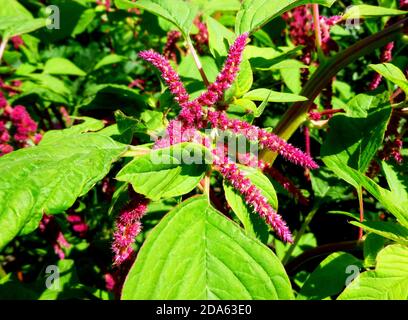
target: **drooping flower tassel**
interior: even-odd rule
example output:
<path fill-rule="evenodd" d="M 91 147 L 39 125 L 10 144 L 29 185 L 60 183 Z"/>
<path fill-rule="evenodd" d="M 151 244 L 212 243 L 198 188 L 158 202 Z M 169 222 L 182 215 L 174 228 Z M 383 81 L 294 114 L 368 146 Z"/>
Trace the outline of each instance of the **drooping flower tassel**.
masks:
<path fill-rule="evenodd" d="M 249 178 L 245 177 L 234 162 L 230 161 L 224 154 L 223 148 L 213 149 L 213 154 L 214 164 L 218 167 L 220 172 L 229 183 L 244 196 L 245 200 L 253 209 L 256 212 L 270 225 L 279 237 L 285 242 L 294 242 L 290 231 L 282 218 L 272 207 L 261 193 L 259 189 L 252 184 Z"/>
<path fill-rule="evenodd" d="M 137 194 L 124 209 L 122 209 L 116 222 L 116 231 L 114 232 L 112 248 L 115 255 L 114 260 L 114 265 L 120 265 L 129 258 L 133 251 L 132 245 L 135 239 L 140 232 L 142 228 L 140 220 L 144 215 L 146 213 L 149 200 L 141 195 Z"/>
<path fill-rule="evenodd" d="M 241 134 L 251 141 L 258 141 L 261 147 L 277 152 L 289 161 L 307 168 L 314 169 L 318 168 L 318 166 L 311 157 L 304 153 L 299 149 L 288 143 L 276 135 L 258 127 L 237 119 L 229 119 L 224 112 L 212 111 L 208 111 L 208 120 L 213 127 L 222 130 L 229 130 L 236 134 Z"/>

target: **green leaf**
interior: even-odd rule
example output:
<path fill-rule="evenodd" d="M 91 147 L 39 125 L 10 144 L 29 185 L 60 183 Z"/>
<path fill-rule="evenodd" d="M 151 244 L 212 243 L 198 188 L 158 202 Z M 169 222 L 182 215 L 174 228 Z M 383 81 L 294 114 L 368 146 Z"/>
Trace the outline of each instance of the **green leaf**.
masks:
<path fill-rule="evenodd" d="M 279 70 L 281 71 L 280 72 L 283 80 L 286 85 L 289 89 L 291 91 L 296 94 L 300 94 L 302 86 L 301 79 L 301 72 L 300 68 L 283 68 Z M 290 61 L 292 60 L 284 60 L 286 61 Z M 294 60 L 292 61 L 297 61 L 298 60 Z"/>
<path fill-rule="evenodd" d="M 44 67 L 44 68 L 43 72 L 47 74 L 60 75 L 68 75 L 85 76 L 86 74 L 84 71 L 77 67 L 77 66 L 67 59 L 58 57 L 56 57 L 48 60 L 47 61 Z"/>
<path fill-rule="evenodd" d="M 337 252 L 330 255 L 322 261 L 319 265 L 309 276 L 302 287 L 296 299 L 303 300 L 305 299 L 310 300 L 321 300 L 339 293 L 344 289 L 347 279 L 350 275 L 348 270 L 349 266 L 354 266 L 359 269 L 362 265 L 361 261 L 350 254 L 343 252 Z"/>
<path fill-rule="evenodd" d="M 269 98 L 271 94 L 271 91 L 269 91 L 268 95 L 266 97 L 262 102 L 256 109 L 254 113 L 254 115 L 256 118 L 260 117 L 263 113 L 268 103 Z"/>
<path fill-rule="evenodd" d="M 316 3 L 321 5 L 330 7 L 336 0 L 284 0 L 280 1 L 258 0 L 243 0 L 241 7 L 237 14 L 235 26 L 235 33 L 240 34 L 247 32 L 252 33 L 264 25 L 271 20 L 279 16 L 285 12 L 299 6 L 311 3 Z"/>
<path fill-rule="evenodd" d="M 322 159 L 325 164 L 329 168 L 340 178 L 357 188 L 361 186 L 373 196 L 391 213 L 406 227 L 408 227 L 408 202 L 401 202 L 401 199 L 394 193 L 379 186 L 372 180 L 356 170 L 348 166 L 338 159 L 333 157 L 323 157 Z"/>
<path fill-rule="evenodd" d="M 126 59 L 126 57 L 115 54 L 111 54 L 104 57 L 99 61 L 97 63 L 93 69 L 93 71 L 97 70 L 108 65 L 120 63 Z"/>
<path fill-rule="evenodd" d="M 390 239 L 401 244 L 408 246 L 408 229 L 401 225 L 392 222 L 378 221 L 363 221 L 365 222 L 352 221 L 350 223 L 367 231 L 372 232 L 381 236 L 385 238 Z"/>
<path fill-rule="evenodd" d="M 243 54 L 245 59 L 249 60 L 253 68 L 261 70 L 269 70 L 278 69 L 285 66 L 288 62 L 284 61 L 290 60 L 291 61 L 294 59 L 290 59 L 288 59 L 295 56 L 301 51 L 301 47 L 280 47 L 276 49 L 269 47 L 259 47 L 248 45 L 245 49 Z M 293 65 L 290 66 L 292 67 L 295 65 L 291 62 L 288 63 Z M 299 63 L 296 63 L 296 66 L 299 67 Z"/>
<path fill-rule="evenodd" d="M 300 238 L 296 246 L 291 254 L 290 259 L 289 261 L 306 251 L 317 247 L 317 241 L 315 235 L 312 233 L 304 233 Z M 291 243 L 285 243 L 280 240 L 276 238 L 274 239 L 275 251 L 275 252 L 278 257 L 280 260 L 284 259 L 286 253 L 292 245 Z"/>
<path fill-rule="evenodd" d="M 234 33 L 219 22 L 207 15 L 206 20 L 209 36 L 209 47 L 210 51 L 214 58 L 223 57 L 227 56 L 229 45 L 234 42 L 235 37 Z"/>
<path fill-rule="evenodd" d="M 62 80 L 48 74 L 30 74 L 25 76 L 28 77 L 26 78 L 33 80 L 38 86 L 40 88 L 44 89 L 49 90 L 53 93 L 60 95 L 64 97 L 68 97 L 71 95 L 71 91 Z"/>
<path fill-rule="evenodd" d="M 378 255 L 379 251 L 383 249 L 385 242 L 385 238 L 375 233 L 369 233 L 366 237 L 364 241 L 364 266 L 367 267 L 375 267 L 377 255 Z"/>
<path fill-rule="evenodd" d="M 368 66 L 388 80 L 394 83 L 398 86 L 408 95 L 408 81 L 406 77 L 402 71 L 397 67 L 390 63 L 383 63 L 379 64 L 371 64 Z"/>
<path fill-rule="evenodd" d="M 111 165 L 119 156 L 125 150 L 126 146 L 116 143 L 111 138 L 92 133 L 67 135 L 59 139 L 47 139 L 47 133 L 41 143 L 37 146 L 18 150 L 0 158 L 0 212 L 0 250 L 18 234 L 27 234 L 37 228 L 43 213 L 52 214 L 60 213 L 72 206 L 77 198 L 85 194 L 100 180 L 108 173 Z"/>
<path fill-rule="evenodd" d="M 405 175 L 401 174 L 399 175 L 395 172 L 394 167 L 384 161 L 382 161 L 381 165 L 388 184 L 391 191 L 392 192 L 399 198 L 401 202 L 407 202 L 408 204 L 408 179 Z"/>
<path fill-rule="evenodd" d="M 237 97 L 241 97 L 246 93 L 249 91 L 252 86 L 253 82 L 253 73 L 251 67 L 251 66 L 248 60 L 244 60 L 240 65 L 240 69 L 235 80 L 232 85 L 231 88 L 229 88 L 225 94 L 226 97 L 232 96 Z"/>
<path fill-rule="evenodd" d="M 130 182 L 136 192 L 140 193 L 153 200 L 158 200 L 162 198 L 169 198 L 185 194 L 193 190 L 203 177 L 207 169 L 207 162 L 209 158 L 208 151 L 203 147 L 194 143 L 183 143 L 167 148 L 159 149 L 151 151 L 150 153 L 135 159 L 128 164 L 118 173 L 116 178 L 120 181 Z"/>
<path fill-rule="evenodd" d="M 342 17 L 342 20 L 361 19 L 374 18 L 378 17 L 379 18 L 386 16 L 390 16 L 403 15 L 408 13 L 408 11 L 403 11 L 385 7 L 362 4 L 360 5 L 354 5 L 348 8 Z"/>
<path fill-rule="evenodd" d="M 255 101 L 263 101 L 267 100 L 269 102 L 287 102 L 304 101 L 308 99 L 305 97 L 294 94 L 289 93 L 285 93 L 274 91 L 267 89 L 259 88 L 261 89 L 257 89 L 247 92 L 244 96 L 244 98 Z"/>
<path fill-rule="evenodd" d="M 339 179 L 336 179 L 330 171 L 327 168 L 323 167 L 318 170 L 313 171 L 309 174 L 311 174 L 311 180 L 312 186 L 316 200 L 321 204 L 338 200 L 344 198 L 347 191 L 346 186 L 339 183 Z"/>
<path fill-rule="evenodd" d="M 338 298 L 340 300 L 408 300 L 408 267 L 408 248 L 400 245 L 389 245 L 378 253 L 376 268 L 374 271 L 367 271 L 362 273 L 342 292 Z"/>
<path fill-rule="evenodd" d="M 180 0 L 173 0 L 169 1 L 165 0 L 138 0 L 137 2 L 133 2 L 125 0 L 115 0 L 115 4 L 119 9 L 140 8 L 148 11 L 173 23 L 183 34 L 186 39 L 193 24 L 193 21 L 196 16 L 198 11 L 198 7 L 192 3 Z"/>
<path fill-rule="evenodd" d="M 389 118 L 391 114 L 391 107 L 387 106 L 368 110 L 368 117 L 352 117 L 342 114 L 334 115 L 329 123 L 330 130 L 328 135 L 321 148 L 321 155 L 324 157 L 336 158 L 349 166 L 362 172 L 366 171 L 373 157 L 376 153 L 382 142 Z M 371 103 L 371 99 L 367 99 L 368 103 Z"/>
<path fill-rule="evenodd" d="M 23 6 L 16 0 L 0 0 L 0 16 L 3 20 L 3 17 L 16 17 L 29 19 L 32 18 L 32 14 Z"/>
<path fill-rule="evenodd" d="M 68 136 L 88 132 L 93 132 L 98 131 L 104 128 L 104 124 L 102 120 L 100 120 L 88 117 L 71 117 L 72 119 L 77 120 L 82 120 L 83 122 L 63 130 L 54 130 L 48 131 L 46 135 L 45 134 L 41 141 L 43 143 L 54 142 L 58 142 L 58 140 L 63 139 Z"/>
<path fill-rule="evenodd" d="M 84 32 L 89 25 L 93 22 L 96 16 L 96 11 L 92 8 L 88 9 L 87 9 L 82 12 L 76 25 L 71 34 L 74 37 Z"/>
<path fill-rule="evenodd" d="M 225 196 L 228 203 L 243 225 L 248 234 L 259 238 L 263 243 L 267 243 L 269 232 L 268 227 L 264 220 L 247 205 L 242 195 L 234 188 L 230 184 L 224 180 L 223 187 L 224 185 Z M 263 173 L 256 169 L 242 166 L 239 167 L 241 171 L 261 192 L 266 198 L 271 206 L 276 210 L 278 209 L 278 199 L 274 188 L 271 182 Z"/>
<path fill-rule="evenodd" d="M 236 11 L 240 9 L 240 1 L 238 0 L 225 0 L 221 1 L 217 0 L 192 0 L 191 2 L 197 5 L 199 9 L 199 11 L 204 13 L 208 15 L 210 15 L 217 11 Z"/>
<path fill-rule="evenodd" d="M 178 72 L 181 77 L 188 79 L 193 79 L 202 82 L 202 78 L 198 69 L 195 64 L 194 59 L 192 55 L 189 55 L 183 58 L 178 68 Z M 217 65 L 215 61 L 212 57 L 208 56 L 199 57 L 201 63 L 204 71 L 207 77 L 210 82 L 214 82 L 218 74 L 218 69 Z"/>
<path fill-rule="evenodd" d="M 46 20 L 42 18 L 39 18 L 35 19 L 31 19 L 26 21 L 24 20 L 14 24 L 13 26 L 5 30 L 4 33 L 7 37 L 11 37 L 20 35 L 32 32 L 36 30 L 46 26 Z"/>
<path fill-rule="evenodd" d="M 46 24 L 46 20 L 41 18 L 34 19 L 31 13 L 23 6 L 16 0 L 0 0 L 0 29 L 5 37 L 10 37 L 27 33 L 31 32 L 45 26 Z"/>
<path fill-rule="evenodd" d="M 269 248 L 263 245 L 255 239 L 246 235 L 241 228 L 210 206 L 205 196 L 189 198 L 164 217 L 149 235 L 138 255 L 136 261 L 129 272 L 122 291 L 122 299 L 235 299 L 292 299 L 293 295 L 289 279 L 281 263 Z"/>

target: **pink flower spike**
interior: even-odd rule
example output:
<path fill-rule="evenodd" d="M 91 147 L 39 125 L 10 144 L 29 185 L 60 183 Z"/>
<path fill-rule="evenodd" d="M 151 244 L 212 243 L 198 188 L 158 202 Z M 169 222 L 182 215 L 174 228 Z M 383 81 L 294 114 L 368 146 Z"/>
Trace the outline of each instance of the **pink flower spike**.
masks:
<path fill-rule="evenodd" d="M 141 51 L 138 56 L 155 66 L 161 73 L 161 76 L 169 87 L 170 91 L 175 97 L 175 99 L 179 104 L 182 108 L 189 100 L 189 96 L 186 90 L 177 73 L 171 66 L 168 60 L 163 56 L 156 52 L 155 53 L 153 50 Z"/>
<path fill-rule="evenodd" d="M 290 161 L 306 168 L 315 169 L 319 167 L 310 156 L 301 151 L 276 135 L 258 127 L 237 119 L 229 120 L 225 113 L 226 112 L 211 111 L 208 112 L 208 119 L 212 127 L 218 128 L 222 130 L 229 130 L 236 134 L 241 134 L 251 141 L 258 141 L 261 147 L 277 152 Z"/>
<path fill-rule="evenodd" d="M 218 148 L 213 150 L 213 154 L 214 164 L 219 168 L 220 172 L 229 183 L 244 196 L 245 200 L 253 209 L 256 212 L 270 225 L 279 237 L 285 242 L 293 243 L 293 239 L 290 231 L 280 215 L 276 213 L 276 212 L 261 193 L 259 189 L 252 184 L 249 178 L 245 177 L 243 173 L 239 169 L 235 163 L 230 161 L 223 153 L 222 149 Z"/>
<path fill-rule="evenodd" d="M 243 50 L 244 50 L 248 37 L 248 33 L 244 33 L 238 37 L 230 48 L 226 61 L 222 70 L 217 77 L 215 82 L 209 86 L 207 91 L 200 95 L 196 100 L 200 105 L 205 106 L 212 106 L 223 97 L 224 92 L 231 86 L 234 81 L 239 70 L 239 66 L 241 62 Z"/>
<path fill-rule="evenodd" d="M 177 42 L 182 36 L 181 32 L 177 31 L 169 31 L 167 35 L 167 41 L 164 47 L 163 52 L 163 56 L 168 59 L 171 60 L 176 61 L 177 56 L 176 55 L 175 51 Z"/>
<path fill-rule="evenodd" d="M 119 265 L 128 259 L 133 252 L 132 244 L 134 243 L 134 240 L 142 229 L 140 220 L 147 210 L 147 206 L 150 201 L 141 195 L 136 195 L 134 199 L 123 209 L 116 221 L 116 229 L 112 246 L 112 249 L 115 255 L 114 260 L 114 265 Z"/>

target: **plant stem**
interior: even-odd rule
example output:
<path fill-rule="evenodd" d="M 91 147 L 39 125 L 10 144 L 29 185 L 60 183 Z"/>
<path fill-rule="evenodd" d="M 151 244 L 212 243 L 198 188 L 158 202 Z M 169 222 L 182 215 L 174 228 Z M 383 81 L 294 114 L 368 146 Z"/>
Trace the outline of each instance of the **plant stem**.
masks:
<path fill-rule="evenodd" d="M 209 203 L 211 201 L 210 196 L 210 179 L 212 170 L 210 168 L 206 173 L 205 177 L 204 178 L 204 193 L 207 195 Z"/>
<path fill-rule="evenodd" d="M 293 243 L 285 254 L 284 258 L 282 259 L 282 263 L 285 265 L 287 263 L 300 240 L 307 228 L 317 211 L 319 207 L 317 203 L 313 209 L 309 212 L 306 218 L 296 236 Z"/>
<path fill-rule="evenodd" d="M 306 125 L 304 126 L 303 127 L 304 131 L 305 145 L 305 151 L 307 155 L 311 156 L 310 141 L 310 130 L 308 126 Z M 306 169 L 305 167 L 304 174 L 308 181 L 310 181 L 310 171 L 307 167 Z"/>
<path fill-rule="evenodd" d="M 5 36 L 2 40 L 2 42 L 0 44 L 0 63 L 1 63 L 4 52 L 9 39 Z"/>
<path fill-rule="evenodd" d="M 364 214 L 363 197 L 363 193 L 362 195 L 363 190 L 361 186 L 359 186 L 359 187 L 357 190 L 359 203 L 359 207 L 360 221 L 361 223 L 364 219 Z M 360 226 L 359 231 L 358 240 L 361 240 L 363 236 L 363 230 Z"/>
<path fill-rule="evenodd" d="M 313 17 L 313 21 L 315 34 L 315 38 L 316 50 L 319 51 L 321 47 L 321 35 L 320 22 L 319 9 L 319 5 L 317 4 L 312 4 Z"/>
<path fill-rule="evenodd" d="M 196 50 L 195 50 L 190 38 L 187 39 L 187 44 L 192 55 L 195 63 L 203 80 L 206 87 L 208 87 L 210 84 L 201 64 L 200 60 L 197 54 Z"/>

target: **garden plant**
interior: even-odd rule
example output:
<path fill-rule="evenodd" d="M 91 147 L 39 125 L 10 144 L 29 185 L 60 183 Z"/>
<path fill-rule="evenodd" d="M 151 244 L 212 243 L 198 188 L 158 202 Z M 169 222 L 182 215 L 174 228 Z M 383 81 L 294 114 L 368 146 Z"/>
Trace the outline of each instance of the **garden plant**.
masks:
<path fill-rule="evenodd" d="M 190 300 L 294 299 L 311 300 L 408 299 L 408 34 L 408 0 L 114 0 L 0 0 L 0 299 Z"/>

